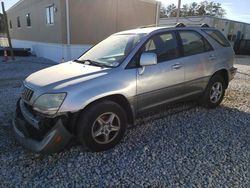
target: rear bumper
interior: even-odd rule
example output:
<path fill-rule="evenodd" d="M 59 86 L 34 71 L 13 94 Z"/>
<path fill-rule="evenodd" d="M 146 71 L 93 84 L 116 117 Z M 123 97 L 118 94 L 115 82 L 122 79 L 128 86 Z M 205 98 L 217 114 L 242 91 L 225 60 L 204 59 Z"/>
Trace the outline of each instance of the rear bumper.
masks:
<path fill-rule="evenodd" d="M 44 131 L 40 130 L 39 127 L 35 127 L 34 124 L 32 126 L 30 119 L 35 120 L 36 118 L 31 116 L 33 115 L 29 113 L 27 117 L 27 111 L 23 112 L 21 107 L 20 106 L 21 101 L 18 101 L 17 105 L 17 109 L 14 117 L 12 121 L 12 127 L 16 140 L 24 147 L 34 152 L 39 153 L 45 154 L 58 152 L 64 148 L 69 142 L 73 136 L 68 131 L 63 124 L 63 121 L 60 119 L 56 120 L 55 124 L 51 125 L 51 129 L 44 133 Z M 37 139 L 35 134 L 40 134 L 38 133 L 43 132 L 41 137 Z M 39 120 L 36 121 L 39 122 Z"/>

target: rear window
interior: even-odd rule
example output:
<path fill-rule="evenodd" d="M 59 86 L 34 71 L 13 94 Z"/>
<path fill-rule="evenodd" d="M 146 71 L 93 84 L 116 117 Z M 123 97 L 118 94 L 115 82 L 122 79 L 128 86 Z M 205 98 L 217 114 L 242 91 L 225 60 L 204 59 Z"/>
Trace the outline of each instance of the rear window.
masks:
<path fill-rule="evenodd" d="M 205 29 L 207 30 L 202 30 L 209 35 L 211 37 L 217 42 L 221 45 L 225 47 L 227 47 L 231 46 L 227 39 L 226 39 L 222 33 L 216 30 L 211 30 Z"/>
<path fill-rule="evenodd" d="M 183 47 L 184 56 L 187 56 L 194 55 L 207 52 L 213 50 L 211 46 L 203 36 L 202 36 L 198 33 L 194 31 L 179 31 L 179 32 L 181 39 Z"/>

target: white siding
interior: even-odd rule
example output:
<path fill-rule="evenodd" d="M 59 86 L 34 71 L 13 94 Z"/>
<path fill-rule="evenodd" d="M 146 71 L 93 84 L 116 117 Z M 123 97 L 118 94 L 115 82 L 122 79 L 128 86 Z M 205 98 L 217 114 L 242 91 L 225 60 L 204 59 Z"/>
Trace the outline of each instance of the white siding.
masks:
<path fill-rule="evenodd" d="M 42 57 L 47 58 L 54 61 L 58 63 L 62 62 L 62 58 L 66 61 L 68 61 L 79 57 L 80 55 L 91 47 L 90 45 L 69 45 L 59 44 L 47 43 L 35 42 L 31 41 L 17 40 L 13 39 L 12 42 L 13 47 L 18 48 L 30 48 L 33 54 L 37 56 L 38 57 Z"/>
<path fill-rule="evenodd" d="M 245 39 L 250 39 L 250 24 L 225 19 L 217 18 L 209 16 L 196 16 L 192 17 L 181 17 L 179 20 L 179 22 L 186 24 L 195 24 L 193 25 L 205 23 L 212 27 L 216 27 L 218 29 L 227 37 L 228 37 L 228 34 L 235 35 L 237 36 L 239 30 L 240 31 L 242 35 L 243 33 Z M 176 18 L 161 18 L 159 22 L 161 24 L 175 24 L 176 22 Z M 244 34 L 244 26 L 246 27 L 245 32 Z M 232 26 L 230 30 L 230 25 L 233 25 L 233 28 Z"/>

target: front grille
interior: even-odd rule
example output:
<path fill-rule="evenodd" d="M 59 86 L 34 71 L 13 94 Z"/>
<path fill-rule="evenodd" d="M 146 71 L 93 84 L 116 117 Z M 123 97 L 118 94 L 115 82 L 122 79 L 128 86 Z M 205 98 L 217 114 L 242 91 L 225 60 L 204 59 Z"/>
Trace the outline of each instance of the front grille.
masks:
<path fill-rule="evenodd" d="M 32 97 L 34 92 L 30 89 L 24 86 L 24 88 L 22 94 L 22 99 L 25 101 L 29 102 L 30 101 Z"/>

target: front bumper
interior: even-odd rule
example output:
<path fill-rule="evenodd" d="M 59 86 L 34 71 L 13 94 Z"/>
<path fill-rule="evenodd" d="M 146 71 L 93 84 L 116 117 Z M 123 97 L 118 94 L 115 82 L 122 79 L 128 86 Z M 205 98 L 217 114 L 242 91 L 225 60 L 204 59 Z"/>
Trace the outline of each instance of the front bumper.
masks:
<path fill-rule="evenodd" d="M 34 152 L 39 153 L 45 154 L 58 152 L 61 150 L 69 143 L 73 136 L 65 127 L 62 119 L 58 118 L 55 121 L 55 123 L 50 125 L 51 128 L 44 129 L 40 124 L 42 120 L 36 117 L 25 108 L 23 101 L 19 100 L 17 104 L 17 107 L 15 115 L 12 121 L 12 126 L 15 138 L 22 146 Z"/>

